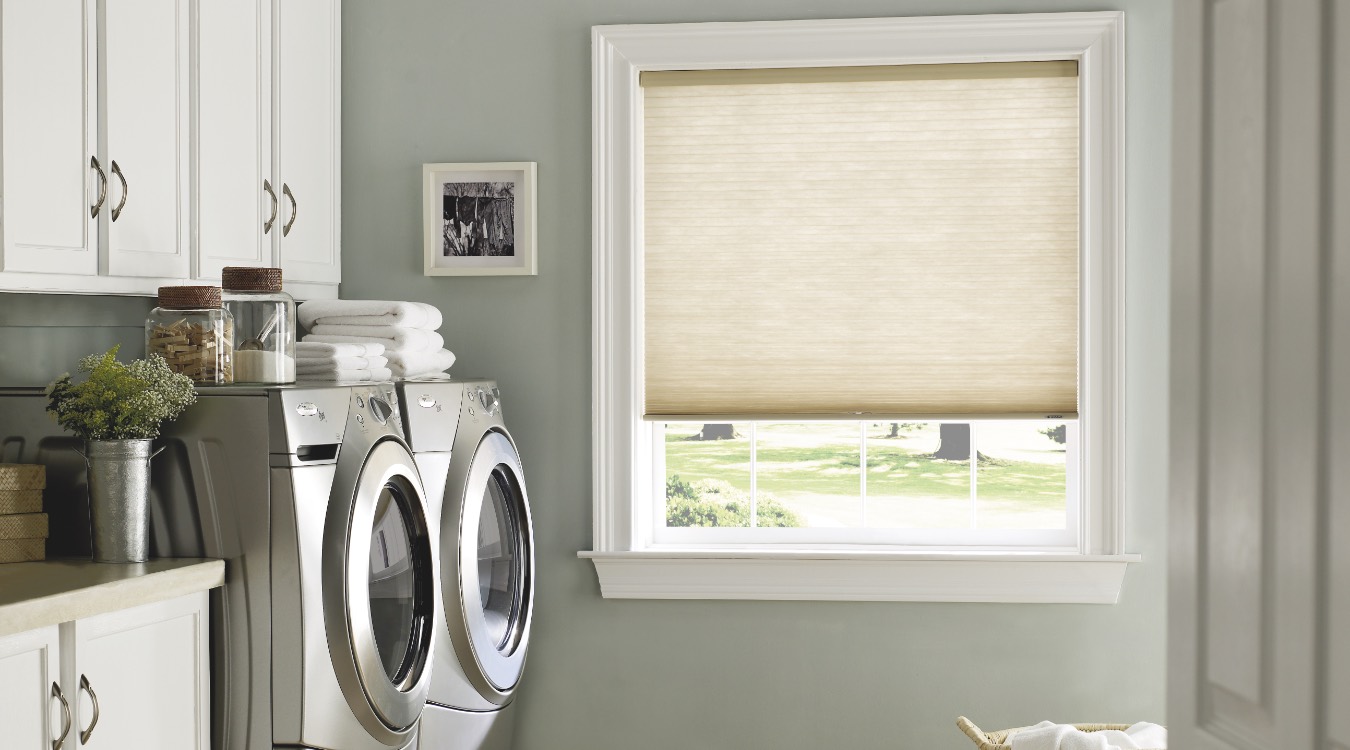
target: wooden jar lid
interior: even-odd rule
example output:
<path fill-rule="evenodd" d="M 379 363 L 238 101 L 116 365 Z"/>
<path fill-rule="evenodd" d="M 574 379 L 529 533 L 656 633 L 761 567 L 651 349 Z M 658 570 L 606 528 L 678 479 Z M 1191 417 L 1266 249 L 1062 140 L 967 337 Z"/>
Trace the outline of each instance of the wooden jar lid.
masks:
<path fill-rule="evenodd" d="M 225 267 L 222 273 L 222 285 L 224 289 L 232 291 L 276 292 L 282 291 L 282 269 L 271 267 Z"/>
<path fill-rule="evenodd" d="M 220 287 L 210 286 L 161 286 L 158 291 L 158 305 L 163 308 L 181 310 L 204 309 L 211 309 L 220 308 L 222 292 Z"/>

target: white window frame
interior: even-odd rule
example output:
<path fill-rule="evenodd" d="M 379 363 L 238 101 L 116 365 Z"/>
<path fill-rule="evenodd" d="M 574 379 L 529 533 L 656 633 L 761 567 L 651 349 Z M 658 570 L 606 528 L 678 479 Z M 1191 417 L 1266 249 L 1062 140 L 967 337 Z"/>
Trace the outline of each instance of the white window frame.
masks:
<path fill-rule="evenodd" d="M 803 21 L 607 26 L 593 27 L 593 228 L 592 309 L 594 550 L 579 553 L 594 562 L 605 598 L 842 599 L 855 600 L 1115 603 L 1128 565 L 1140 557 L 1123 553 L 1123 280 L 1124 14 L 1101 12 Z M 675 549 L 651 544 L 653 431 L 643 419 L 642 128 L 640 72 L 658 70 L 734 69 L 1032 61 L 1077 60 L 1082 115 L 1079 426 L 1083 440 L 1079 549 L 1066 551 L 924 550 L 843 545 L 822 549 Z"/>

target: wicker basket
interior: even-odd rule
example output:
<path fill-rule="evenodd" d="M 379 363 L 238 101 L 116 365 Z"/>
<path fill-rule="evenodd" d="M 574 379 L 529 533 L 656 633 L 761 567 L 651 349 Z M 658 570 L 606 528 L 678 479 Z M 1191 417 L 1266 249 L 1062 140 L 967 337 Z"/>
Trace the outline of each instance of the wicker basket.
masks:
<path fill-rule="evenodd" d="M 1023 727 L 994 731 L 986 733 L 963 715 L 957 719 L 957 725 L 977 746 L 981 750 L 1013 750 L 1009 740 L 1017 733 L 1031 727 Z M 1073 726 L 1081 731 L 1090 732 L 1109 730 L 1123 731 L 1132 725 L 1126 724 L 1074 724 Z"/>

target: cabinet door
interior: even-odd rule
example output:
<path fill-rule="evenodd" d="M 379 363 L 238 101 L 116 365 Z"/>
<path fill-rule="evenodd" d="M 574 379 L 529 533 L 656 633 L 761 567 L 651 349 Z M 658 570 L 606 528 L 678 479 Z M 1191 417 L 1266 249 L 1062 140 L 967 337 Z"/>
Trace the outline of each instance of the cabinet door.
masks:
<path fill-rule="evenodd" d="M 219 279 L 224 266 L 273 266 L 272 232 L 279 232 L 278 216 L 281 187 L 272 184 L 271 113 L 271 42 L 272 0 L 235 0 L 231 2 L 205 2 L 198 4 L 195 25 L 196 60 L 195 96 L 197 104 L 193 144 L 196 160 L 193 203 L 197 219 L 195 237 L 199 279 Z"/>
<path fill-rule="evenodd" d="M 0 638 L 0 725 L 3 729 L 4 747 L 16 750 L 51 750 L 52 740 L 60 737 L 69 720 L 69 713 L 62 710 L 59 693 L 58 626 L 50 626 Z"/>
<path fill-rule="evenodd" d="M 91 215 L 91 206 L 97 201 L 100 180 L 90 161 L 95 149 L 96 78 L 89 32 L 94 26 L 94 0 L 45 0 L 41 2 L 6 0 L 0 6 L 0 135 L 2 141 L 3 187 L 3 270 L 88 275 L 98 273 L 97 223 Z"/>
<path fill-rule="evenodd" d="M 340 67 L 340 13 L 338 0 L 288 0 L 276 3 L 274 30 L 275 76 L 274 106 L 277 120 L 276 173 L 282 184 L 279 256 L 287 281 L 337 284 L 340 280 L 339 233 Z"/>
<path fill-rule="evenodd" d="M 79 688 L 78 700 L 72 700 L 75 716 L 74 736 L 93 727 L 82 747 L 99 750 L 206 750 L 209 746 L 209 698 L 207 652 L 207 596 L 205 592 L 89 618 L 74 623 L 75 680 Z"/>
<path fill-rule="evenodd" d="M 188 70 L 188 0 L 100 0 L 100 48 L 102 92 L 100 98 L 111 209 L 107 215 L 107 275 L 182 278 L 190 277 L 189 234 Z"/>

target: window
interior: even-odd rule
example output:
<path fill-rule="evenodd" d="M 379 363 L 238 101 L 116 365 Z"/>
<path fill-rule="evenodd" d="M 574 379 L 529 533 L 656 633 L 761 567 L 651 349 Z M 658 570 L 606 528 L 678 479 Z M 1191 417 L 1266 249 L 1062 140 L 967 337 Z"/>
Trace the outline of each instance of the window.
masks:
<path fill-rule="evenodd" d="M 1128 556 L 1121 555 L 1117 477 L 1120 89 L 1121 14 L 1094 13 L 596 28 L 595 443 L 596 549 L 591 552 L 606 596 L 1114 601 Z"/>

